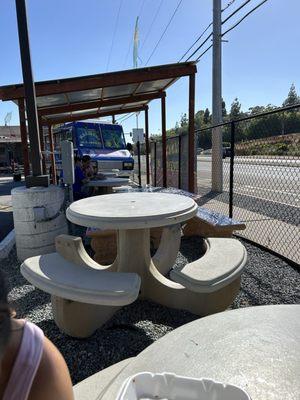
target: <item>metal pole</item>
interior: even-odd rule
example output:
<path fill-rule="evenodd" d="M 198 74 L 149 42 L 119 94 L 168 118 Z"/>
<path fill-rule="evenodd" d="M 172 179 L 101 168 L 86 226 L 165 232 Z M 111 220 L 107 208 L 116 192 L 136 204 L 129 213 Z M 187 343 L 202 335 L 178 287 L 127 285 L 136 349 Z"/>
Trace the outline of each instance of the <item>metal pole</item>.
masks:
<path fill-rule="evenodd" d="M 178 139 L 179 143 L 178 160 L 178 188 L 181 189 L 181 136 L 179 136 Z"/>
<path fill-rule="evenodd" d="M 52 177 L 52 182 L 55 186 L 57 184 L 56 169 L 55 158 L 54 151 L 54 147 L 53 134 L 52 125 L 48 125 L 49 140 L 50 146 L 50 157 L 51 161 Z"/>
<path fill-rule="evenodd" d="M 29 155 L 28 148 L 27 135 L 27 131 L 25 113 L 25 107 L 24 100 L 23 98 L 18 100 L 19 117 L 20 123 L 20 129 L 22 146 L 23 158 L 24 168 L 24 172 L 25 178 L 30 174 Z"/>
<path fill-rule="evenodd" d="M 213 126 L 222 122 L 222 84 L 221 61 L 221 0 L 213 0 L 213 54 L 212 77 L 212 118 Z M 212 190 L 221 192 L 223 189 L 223 169 L 222 154 L 223 150 L 222 137 L 222 127 L 212 129 Z"/>
<path fill-rule="evenodd" d="M 149 128 L 148 113 L 148 109 L 145 109 L 145 141 L 146 159 L 146 182 L 148 186 L 150 183 L 150 162 L 149 155 L 150 151 L 149 146 Z"/>
<path fill-rule="evenodd" d="M 142 186 L 141 181 L 141 160 L 140 147 L 140 143 L 141 142 L 137 141 L 137 145 L 138 159 L 138 176 L 139 184 L 140 188 Z"/>
<path fill-rule="evenodd" d="M 167 164 L 166 145 L 166 108 L 165 97 L 161 97 L 161 107 L 162 127 L 162 158 L 163 178 L 163 187 L 167 187 Z"/>
<path fill-rule="evenodd" d="M 229 217 L 232 218 L 233 216 L 233 198 L 234 170 L 234 166 L 235 146 L 235 124 L 233 120 L 231 123 L 231 144 L 230 163 L 230 173 L 229 192 Z"/>
<path fill-rule="evenodd" d="M 33 177 L 28 176 L 26 179 L 26 187 L 35 186 L 48 186 L 49 182 L 49 177 L 45 176 L 42 176 L 42 159 L 40 143 L 37 110 L 36 104 L 35 89 L 32 72 L 30 50 L 27 20 L 26 5 L 25 0 L 15 0 L 18 26 L 19 39 L 22 67 L 26 104 L 26 108 L 28 127 L 30 142 L 30 154 Z"/>
<path fill-rule="evenodd" d="M 189 75 L 189 126 L 188 147 L 189 151 L 188 164 L 188 173 L 189 191 L 193 193 L 195 192 L 195 178 L 196 174 L 195 167 L 195 128 L 194 124 L 195 108 L 195 74 Z"/>
<path fill-rule="evenodd" d="M 156 188 L 157 184 L 157 144 L 155 140 L 154 145 L 154 185 Z"/>
<path fill-rule="evenodd" d="M 116 123 L 115 116 L 116 115 L 112 115 L 112 123 L 115 124 Z"/>
<path fill-rule="evenodd" d="M 45 147 L 44 134 L 43 125 L 41 119 L 39 119 L 39 126 L 40 144 L 42 156 L 42 166 L 43 174 L 46 174 L 46 166 L 45 151 Z"/>

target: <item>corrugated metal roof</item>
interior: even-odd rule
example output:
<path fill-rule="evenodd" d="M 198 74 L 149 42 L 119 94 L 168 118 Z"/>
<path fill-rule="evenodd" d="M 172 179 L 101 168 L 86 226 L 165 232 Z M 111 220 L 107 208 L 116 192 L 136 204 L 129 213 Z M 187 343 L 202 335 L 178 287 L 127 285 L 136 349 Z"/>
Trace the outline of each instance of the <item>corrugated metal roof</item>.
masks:
<path fill-rule="evenodd" d="M 92 118 L 108 115 L 113 115 L 130 112 L 134 110 L 143 110 L 151 100 L 165 96 L 164 91 L 180 77 L 190 75 L 196 72 L 196 66 L 194 62 L 183 63 L 171 64 L 95 75 L 40 82 L 36 82 L 37 105 L 40 118 L 46 123 L 58 123 L 70 120 Z M 24 98 L 24 89 L 23 85 L 0 86 L 0 100 L 13 100 L 17 103 L 19 98 Z"/>

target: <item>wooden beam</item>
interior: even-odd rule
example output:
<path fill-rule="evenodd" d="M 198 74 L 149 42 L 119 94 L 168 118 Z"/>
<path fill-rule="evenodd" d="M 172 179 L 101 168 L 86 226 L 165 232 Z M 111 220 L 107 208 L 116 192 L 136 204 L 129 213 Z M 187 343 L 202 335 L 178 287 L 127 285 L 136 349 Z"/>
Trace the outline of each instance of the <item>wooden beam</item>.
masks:
<path fill-rule="evenodd" d="M 41 118 L 39 118 L 39 128 L 40 144 L 42 156 L 42 167 L 43 173 L 45 176 L 46 172 L 46 168 L 45 153 L 44 133 L 43 132 L 43 122 Z"/>
<path fill-rule="evenodd" d="M 52 182 L 55 186 L 57 184 L 56 169 L 55 159 L 54 150 L 54 144 L 52 126 L 50 125 L 48 125 L 48 129 L 50 148 L 50 155 L 51 163 L 52 175 L 51 173 L 52 178 Z"/>
<path fill-rule="evenodd" d="M 195 193 L 195 128 L 194 124 L 195 108 L 195 74 L 191 74 L 189 78 L 189 125 L 188 148 L 189 152 L 188 157 L 188 183 L 190 192 Z"/>
<path fill-rule="evenodd" d="M 150 182 L 150 164 L 149 155 L 150 151 L 149 142 L 149 128 L 148 113 L 148 109 L 146 109 L 145 112 L 145 141 L 146 159 L 146 182 L 149 186 Z"/>
<path fill-rule="evenodd" d="M 167 167 L 166 148 L 166 105 L 165 98 L 164 96 L 161 100 L 161 114 L 162 122 L 161 120 L 162 128 L 162 158 L 163 176 L 163 187 L 167 187 Z"/>
<path fill-rule="evenodd" d="M 101 112 L 101 110 L 94 113 L 78 115 L 72 115 L 64 117 L 52 119 L 43 119 L 42 121 L 43 125 L 49 125 L 49 124 L 53 125 L 68 122 L 77 121 L 102 117 L 128 113 L 135 112 L 139 112 L 145 110 L 148 106 L 146 105 L 141 107 L 137 107 L 127 108 L 123 110 L 109 111 L 105 112 Z"/>
<path fill-rule="evenodd" d="M 68 112 L 75 111 L 85 110 L 104 107 L 109 106 L 119 105 L 136 102 L 156 99 L 165 96 L 165 93 L 158 92 L 152 93 L 140 95 L 134 95 L 123 97 L 115 98 L 107 100 L 100 100 L 85 102 L 76 103 L 64 105 L 42 108 L 38 111 L 39 115 L 42 116 L 50 115 Z"/>
<path fill-rule="evenodd" d="M 20 128 L 22 147 L 23 159 L 24 169 L 24 173 L 25 177 L 29 175 L 30 175 L 30 171 L 29 156 L 28 148 L 27 131 L 25 113 L 25 104 L 24 99 L 19 99 L 18 103 L 19 115 L 20 124 Z"/>
<path fill-rule="evenodd" d="M 37 96 L 41 96 L 93 89 L 130 84 L 137 84 L 141 82 L 169 79 L 190 75 L 196 72 L 196 65 L 192 63 L 178 63 L 155 67 L 148 67 L 140 69 L 135 69 L 124 71 L 88 76 L 41 82 L 35 83 L 36 93 Z M 0 100 L 12 100 L 25 97 L 23 85 L 11 85 L 0 87 Z"/>

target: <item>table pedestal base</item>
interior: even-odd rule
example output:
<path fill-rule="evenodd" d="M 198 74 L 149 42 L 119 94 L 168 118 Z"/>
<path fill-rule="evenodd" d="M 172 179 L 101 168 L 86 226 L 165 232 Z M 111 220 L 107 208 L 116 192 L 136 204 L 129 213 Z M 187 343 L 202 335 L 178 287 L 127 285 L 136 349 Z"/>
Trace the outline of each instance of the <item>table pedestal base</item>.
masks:
<path fill-rule="evenodd" d="M 192 291 L 180 284 L 170 280 L 167 276 L 175 261 L 180 247 L 181 233 L 180 224 L 168 227 L 164 228 L 159 248 L 152 259 L 150 252 L 150 229 L 132 229 L 118 231 L 117 250 L 117 257 L 111 265 L 105 267 L 97 264 L 97 267 L 102 268 L 106 271 L 117 272 L 127 272 L 136 273 L 141 277 L 140 298 L 150 300 L 171 308 L 181 309 L 189 311 L 200 316 L 204 316 L 225 310 L 231 304 L 240 289 L 240 276 L 227 285 L 216 291 L 207 293 Z M 87 337 L 104 324 L 121 307 L 96 305 L 67 300 L 52 295 L 52 303 L 54 318 L 60 329 L 70 336 L 79 337 Z M 58 246 L 57 250 L 70 261 L 74 260 L 80 263 L 84 262 L 84 256 L 85 250 L 80 246 L 72 246 L 71 260 L 63 246 Z M 75 256 L 79 250 L 81 258 Z"/>
<path fill-rule="evenodd" d="M 104 306 L 88 304 L 64 299 L 56 296 L 51 296 L 52 309 L 55 323 L 65 333 L 70 336 L 80 338 L 85 338 L 90 336 L 119 310 L 122 307 L 112 306 Z"/>
<path fill-rule="evenodd" d="M 139 274 L 142 281 L 140 294 L 140 298 L 147 299 L 158 303 L 168 307 L 187 310 L 200 316 L 207 315 L 225 310 L 232 302 L 239 290 L 240 286 L 240 277 L 239 277 L 223 288 L 211 293 L 203 293 L 193 292 L 181 285 L 167 278 L 166 276 L 174 264 L 179 250 L 181 237 L 180 232 L 180 225 L 175 225 L 164 229 L 159 248 L 152 259 L 150 255 L 150 233 L 149 229 L 134 230 L 123 230 L 118 232 L 118 256 L 114 266 L 118 272 L 133 272 Z"/>

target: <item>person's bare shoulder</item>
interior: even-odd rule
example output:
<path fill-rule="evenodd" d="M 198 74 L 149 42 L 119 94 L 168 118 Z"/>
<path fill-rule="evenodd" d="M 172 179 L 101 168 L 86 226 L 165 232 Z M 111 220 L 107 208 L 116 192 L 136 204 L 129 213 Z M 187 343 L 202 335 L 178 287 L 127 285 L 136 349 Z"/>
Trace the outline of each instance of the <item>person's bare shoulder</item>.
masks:
<path fill-rule="evenodd" d="M 67 366 L 62 356 L 56 347 L 46 338 L 44 338 L 44 348 L 42 358 L 29 395 L 28 400 L 70 400 L 74 399 L 71 379 L 69 373 Z"/>

